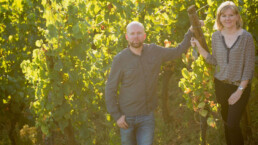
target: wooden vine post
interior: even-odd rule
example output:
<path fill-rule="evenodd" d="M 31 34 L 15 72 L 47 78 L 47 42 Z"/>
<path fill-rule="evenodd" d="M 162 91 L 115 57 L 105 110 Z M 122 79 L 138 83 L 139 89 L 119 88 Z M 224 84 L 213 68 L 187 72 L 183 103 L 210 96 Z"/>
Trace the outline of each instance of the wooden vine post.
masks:
<path fill-rule="evenodd" d="M 194 37 L 198 40 L 201 46 L 208 52 L 209 52 L 207 44 L 205 40 L 205 38 L 203 34 L 199 20 L 199 19 L 196 12 L 195 5 L 193 5 L 189 7 L 187 11 L 188 11 L 188 15 L 190 20 L 190 22 L 193 28 L 194 33 Z M 207 126 L 207 121 L 208 115 L 205 117 L 204 117 L 200 115 L 200 120 L 201 126 L 200 124 L 201 132 L 201 145 L 206 145 L 206 133 L 208 125 Z"/>
<path fill-rule="evenodd" d="M 201 26 L 199 22 L 199 19 L 196 12 L 195 5 L 193 5 L 189 7 L 187 11 L 188 11 L 188 15 L 190 20 L 191 25 L 192 25 L 195 37 L 199 42 L 202 47 L 208 52 L 209 52 L 209 50 L 207 44 L 205 40 L 205 38 L 203 34 L 203 32 L 201 28 Z"/>

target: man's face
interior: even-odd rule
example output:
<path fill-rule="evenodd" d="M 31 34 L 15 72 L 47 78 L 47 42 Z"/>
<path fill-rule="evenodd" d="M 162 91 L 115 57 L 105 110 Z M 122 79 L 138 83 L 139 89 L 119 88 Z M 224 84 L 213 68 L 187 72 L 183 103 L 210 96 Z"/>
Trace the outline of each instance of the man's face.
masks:
<path fill-rule="evenodd" d="M 146 35 L 144 31 L 144 28 L 139 25 L 135 24 L 131 26 L 130 26 L 127 31 L 126 38 L 130 46 L 136 48 L 141 48 L 143 45 L 143 43 L 146 37 Z"/>

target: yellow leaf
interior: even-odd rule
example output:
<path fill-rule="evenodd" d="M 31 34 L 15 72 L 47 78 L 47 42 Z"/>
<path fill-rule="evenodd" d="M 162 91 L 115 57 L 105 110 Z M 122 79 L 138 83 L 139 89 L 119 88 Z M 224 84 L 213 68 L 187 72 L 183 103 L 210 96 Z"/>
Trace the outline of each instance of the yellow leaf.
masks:
<path fill-rule="evenodd" d="M 108 113 L 106 116 L 107 121 L 110 121 L 111 119 L 110 115 Z"/>
<path fill-rule="evenodd" d="M 3 104 L 7 104 L 9 102 L 7 100 L 3 99 Z"/>
<path fill-rule="evenodd" d="M 16 9 L 20 12 L 22 12 L 23 11 L 22 0 L 14 0 L 12 7 Z"/>
<path fill-rule="evenodd" d="M 209 6 L 213 5 L 214 2 L 212 0 L 209 0 L 207 1 L 208 5 L 211 5 Z"/>

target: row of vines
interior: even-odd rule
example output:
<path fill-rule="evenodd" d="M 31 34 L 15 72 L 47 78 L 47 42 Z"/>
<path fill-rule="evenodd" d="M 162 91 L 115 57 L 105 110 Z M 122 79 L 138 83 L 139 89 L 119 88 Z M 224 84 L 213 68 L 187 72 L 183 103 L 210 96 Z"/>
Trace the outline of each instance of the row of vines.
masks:
<path fill-rule="evenodd" d="M 195 4 L 197 8 L 201 8 L 198 12 L 199 17 L 206 22 L 204 30 L 209 47 L 212 33 L 216 9 L 222 1 L 182 0 L 108 0 L 64 0 L 0 0 L 0 144 L 10 144 L 14 145 L 27 144 L 82 144 L 113 145 L 120 144 L 119 132 L 114 121 L 106 111 L 103 93 L 113 56 L 128 46 L 125 37 L 126 26 L 130 21 L 136 20 L 144 24 L 147 35 L 146 43 L 155 43 L 163 46 L 165 40 L 170 42 L 173 47 L 183 39 L 184 34 L 190 26 L 186 9 L 191 5 Z M 201 57 L 194 61 L 190 52 L 182 57 L 186 67 L 182 72 L 182 78 L 179 85 L 183 90 L 188 107 L 200 113 L 203 117 L 207 117 L 208 126 L 216 127 L 211 111 L 217 111 L 217 104 L 211 99 L 214 93 L 212 83 L 212 69 L 206 65 Z M 254 0 L 234 1 L 240 7 L 244 22 L 244 28 L 251 32 L 257 44 L 258 35 L 256 30 L 258 13 L 257 9 L 258 3 Z"/>

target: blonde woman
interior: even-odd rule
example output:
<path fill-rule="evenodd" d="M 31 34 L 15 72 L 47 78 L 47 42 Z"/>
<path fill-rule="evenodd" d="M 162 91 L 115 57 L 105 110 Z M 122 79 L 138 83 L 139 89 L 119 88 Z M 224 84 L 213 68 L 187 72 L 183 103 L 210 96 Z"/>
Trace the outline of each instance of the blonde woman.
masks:
<path fill-rule="evenodd" d="M 241 132 L 240 125 L 240 120 L 249 98 L 251 89 L 251 80 L 253 76 L 254 71 L 255 59 L 255 48 L 253 40 L 251 34 L 242 28 L 242 20 L 237 7 L 232 1 L 227 1 L 222 3 L 219 7 L 217 11 L 215 27 L 218 31 L 214 32 L 212 36 L 212 55 L 205 51 L 196 39 L 192 37 L 191 42 L 192 46 L 197 46 L 200 54 L 206 59 L 206 62 L 215 65 L 216 67 L 214 78 L 216 98 L 218 102 L 221 106 L 221 114 L 224 122 L 225 132 L 225 136 L 227 145 L 244 145 L 243 137 Z"/>

